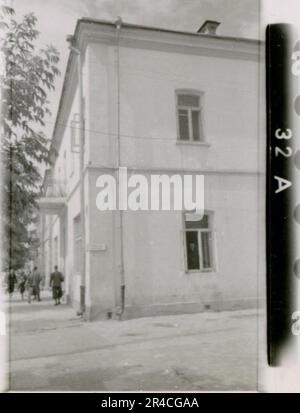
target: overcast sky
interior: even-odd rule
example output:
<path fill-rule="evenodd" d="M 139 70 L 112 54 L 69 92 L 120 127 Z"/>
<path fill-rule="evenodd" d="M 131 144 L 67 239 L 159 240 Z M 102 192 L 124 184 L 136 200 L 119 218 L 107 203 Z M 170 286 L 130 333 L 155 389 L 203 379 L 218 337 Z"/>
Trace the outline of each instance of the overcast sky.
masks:
<path fill-rule="evenodd" d="M 51 107 L 53 114 L 51 122 L 54 122 L 61 90 L 67 59 L 69 53 L 65 35 L 74 33 L 77 18 L 88 17 L 110 20 L 114 20 L 118 15 L 126 22 L 179 30 L 196 32 L 205 20 L 210 19 L 222 22 L 217 32 L 221 35 L 255 38 L 259 38 L 259 27 L 262 22 L 260 15 L 260 0 L 11 0 L 18 17 L 29 12 L 34 12 L 38 18 L 38 28 L 40 32 L 39 45 L 52 44 L 59 50 L 61 58 L 60 64 L 61 76 L 56 83 L 56 91 L 51 97 Z M 273 21 L 294 19 L 299 22 L 300 18 L 299 8 L 300 0 L 262 0 L 270 20 Z"/>

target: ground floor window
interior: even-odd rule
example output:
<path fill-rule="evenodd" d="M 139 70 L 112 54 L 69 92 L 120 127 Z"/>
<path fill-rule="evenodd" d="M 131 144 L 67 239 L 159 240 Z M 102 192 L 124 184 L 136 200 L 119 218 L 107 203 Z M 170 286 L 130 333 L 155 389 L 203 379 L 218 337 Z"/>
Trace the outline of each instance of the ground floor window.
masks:
<path fill-rule="evenodd" d="M 186 259 L 186 266 L 188 271 L 195 271 L 208 272 L 214 270 L 214 253 L 213 249 L 214 245 L 212 223 L 212 213 L 207 213 L 202 217 L 195 213 L 184 213 L 185 229 L 185 237 Z"/>

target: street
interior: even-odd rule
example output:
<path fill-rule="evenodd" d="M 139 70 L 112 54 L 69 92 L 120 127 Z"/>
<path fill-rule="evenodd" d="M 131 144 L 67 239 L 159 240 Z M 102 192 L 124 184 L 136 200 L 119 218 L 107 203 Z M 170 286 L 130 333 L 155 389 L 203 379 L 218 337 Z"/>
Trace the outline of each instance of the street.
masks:
<path fill-rule="evenodd" d="M 249 310 L 152 317 L 123 321 L 111 320 L 87 322 L 76 316 L 75 310 L 66 305 L 54 306 L 48 292 L 42 292 L 42 302 L 34 302 L 30 305 L 15 293 L 10 304 L 10 320 L 8 328 L 10 336 L 10 391 L 180 391 L 257 390 L 257 310 Z"/>

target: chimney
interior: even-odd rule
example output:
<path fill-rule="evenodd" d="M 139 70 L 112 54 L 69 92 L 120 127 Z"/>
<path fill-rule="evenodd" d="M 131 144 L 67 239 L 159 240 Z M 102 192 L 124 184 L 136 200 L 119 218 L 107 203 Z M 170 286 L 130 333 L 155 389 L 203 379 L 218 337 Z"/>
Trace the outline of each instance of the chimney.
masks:
<path fill-rule="evenodd" d="M 217 29 L 220 24 L 219 22 L 210 20 L 206 20 L 203 24 L 198 30 L 197 33 L 216 36 L 216 33 Z"/>

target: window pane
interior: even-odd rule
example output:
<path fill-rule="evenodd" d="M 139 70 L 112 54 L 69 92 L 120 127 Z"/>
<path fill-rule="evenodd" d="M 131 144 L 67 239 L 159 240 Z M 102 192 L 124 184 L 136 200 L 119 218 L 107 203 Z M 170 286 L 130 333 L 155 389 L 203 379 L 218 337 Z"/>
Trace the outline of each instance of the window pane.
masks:
<path fill-rule="evenodd" d="M 183 94 L 182 95 L 178 95 L 178 105 L 181 106 L 185 106 L 198 107 L 199 105 L 199 96 L 195 95 L 191 95 Z"/>
<path fill-rule="evenodd" d="M 193 220 L 189 218 L 192 217 L 192 214 L 185 214 L 185 223 L 186 229 L 209 229 L 209 219 L 208 215 L 204 215 L 202 219 L 200 220 L 193 221 Z M 189 220 L 186 219 L 188 218 Z"/>
<path fill-rule="evenodd" d="M 211 253 L 212 249 L 211 240 L 211 232 L 201 232 L 201 242 L 202 252 L 201 250 L 202 257 L 203 269 L 207 269 L 212 268 L 212 264 Z"/>
<path fill-rule="evenodd" d="M 187 260 L 188 270 L 200 269 L 199 260 L 199 251 L 197 231 L 192 231 L 194 232 L 186 232 L 186 240 L 187 256 Z"/>
<path fill-rule="evenodd" d="M 199 126 L 200 120 L 200 112 L 198 111 L 192 111 L 192 120 L 193 136 L 193 140 L 195 141 L 199 141 L 200 139 L 200 130 Z"/>
<path fill-rule="evenodd" d="M 184 109 L 179 109 L 178 113 L 179 113 L 180 116 L 184 116 L 188 117 L 188 110 Z"/>
<path fill-rule="evenodd" d="M 189 131 L 188 112 L 185 110 L 179 110 L 179 136 L 180 140 L 189 140 Z"/>

